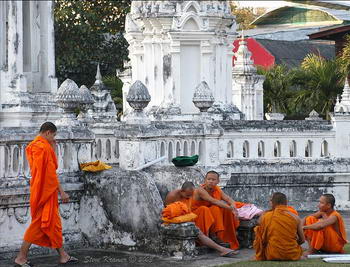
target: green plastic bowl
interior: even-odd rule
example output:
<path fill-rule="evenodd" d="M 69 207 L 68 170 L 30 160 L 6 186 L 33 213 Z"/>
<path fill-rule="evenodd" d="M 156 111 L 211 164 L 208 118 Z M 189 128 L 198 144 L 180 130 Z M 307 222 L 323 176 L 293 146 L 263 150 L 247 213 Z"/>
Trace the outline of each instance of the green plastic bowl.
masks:
<path fill-rule="evenodd" d="M 193 155 L 195 156 L 179 156 L 172 159 L 172 162 L 175 166 L 180 167 L 191 166 L 195 165 L 198 161 L 199 157 L 198 155 Z"/>

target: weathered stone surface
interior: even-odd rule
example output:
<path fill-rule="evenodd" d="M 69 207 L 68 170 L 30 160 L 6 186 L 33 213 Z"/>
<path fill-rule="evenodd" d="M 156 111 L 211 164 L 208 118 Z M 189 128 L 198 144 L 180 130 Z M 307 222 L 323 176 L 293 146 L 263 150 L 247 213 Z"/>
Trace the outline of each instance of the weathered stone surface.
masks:
<path fill-rule="evenodd" d="M 107 219 L 112 223 L 114 231 L 125 233 L 130 236 L 130 240 L 123 245 L 135 244 L 140 247 L 146 250 L 155 251 L 159 250 L 161 241 L 159 229 L 160 225 L 160 216 L 163 205 L 160 195 L 151 176 L 144 172 L 129 172 L 118 169 L 114 169 L 94 174 L 90 173 L 86 173 L 84 179 L 87 185 L 87 190 L 90 194 L 98 197 L 101 201 L 101 206 Z M 87 233 L 87 240 L 96 238 Z"/>
<path fill-rule="evenodd" d="M 246 221 L 241 219 L 240 224 L 237 230 L 237 238 L 239 242 L 240 248 L 240 249 L 245 248 L 252 248 L 253 246 L 253 242 L 255 238 L 255 236 L 254 229 L 257 224 L 257 222 L 258 218 L 256 217 L 251 220 Z"/>
<path fill-rule="evenodd" d="M 269 208 L 269 199 L 273 192 L 284 192 L 288 197 L 290 205 L 294 206 L 297 210 L 312 211 L 317 209 L 318 200 L 321 194 L 326 193 L 331 193 L 335 195 L 337 209 L 344 210 L 349 209 L 350 205 L 347 197 L 350 191 L 349 168 L 349 159 L 328 159 L 312 161 L 297 160 L 286 162 L 280 161 L 260 163 L 253 164 L 252 162 L 236 162 L 231 169 L 231 177 L 225 186 L 224 191 L 236 200 L 252 203 L 260 207 Z"/>
<path fill-rule="evenodd" d="M 164 252 L 172 256 L 176 256 L 184 260 L 192 258 L 197 254 L 196 247 L 196 240 L 199 234 L 199 230 L 192 221 L 187 223 L 175 224 L 161 225 L 161 231 L 164 248 Z"/>
<path fill-rule="evenodd" d="M 332 128 L 332 124 L 328 121 L 314 121 L 292 120 L 288 121 L 287 119 L 283 121 L 224 121 L 220 122 L 220 126 L 224 128 L 224 130 L 242 130 L 249 131 L 254 130 L 263 131 L 261 130 L 270 131 L 295 131 L 299 132 L 315 130 L 316 131 L 330 131 Z"/>

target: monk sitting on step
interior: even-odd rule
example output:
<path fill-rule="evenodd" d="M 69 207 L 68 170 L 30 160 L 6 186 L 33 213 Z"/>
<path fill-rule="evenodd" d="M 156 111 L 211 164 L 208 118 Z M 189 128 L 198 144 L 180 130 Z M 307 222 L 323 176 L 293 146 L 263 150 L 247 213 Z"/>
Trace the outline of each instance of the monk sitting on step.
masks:
<path fill-rule="evenodd" d="M 253 246 L 256 252 L 255 256 L 256 260 L 299 260 L 302 256 L 302 249 L 300 245 L 305 242 L 305 240 L 302 228 L 302 223 L 299 217 L 295 214 L 295 210 L 291 211 L 291 208 L 287 206 L 287 199 L 284 193 L 277 192 L 273 194 L 270 202 L 272 209 L 264 213 L 260 218 L 259 226 L 255 227 L 255 238 Z"/>
<path fill-rule="evenodd" d="M 207 213 L 209 210 L 213 220 L 200 220 L 199 224 L 199 228 L 203 229 L 203 233 L 208 235 L 219 243 L 224 242 L 230 244 L 230 248 L 234 250 L 239 249 L 239 244 L 236 235 L 236 231 L 239 225 L 239 221 L 236 208 L 235 201 L 225 194 L 218 185 L 219 183 L 219 174 L 214 171 L 210 171 L 206 174 L 204 184 L 195 190 L 192 203 L 192 212 L 198 214 Z"/>
<path fill-rule="evenodd" d="M 307 241 L 309 245 L 309 249 L 304 253 L 305 256 L 316 253 L 318 251 L 329 253 L 344 253 L 343 247 L 347 242 L 346 238 L 346 234 L 344 222 L 342 216 L 338 212 L 334 210 L 335 200 L 334 196 L 331 194 L 323 194 L 320 198 L 318 207 L 319 211 L 303 219 L 303 227 L 305 236 Z"/>
<path fill-rule="evenodd" d="M 219 245 L 212 240 L 203 233 L 203 231 L 208 231 L 212 224 L 214 220 L 210 212 L 211 211 L 207 211 L 203 210 L 196 213 L 194 212 L 197 216 L 194 220 L 195 224 L 200 230 L 198 237 L 198 241 L 203 245 L 214 249 L 221 253 L 219 254 L 224 257 L 233 257 L 237 255 L 237 251 L 232 250 Z M 181 189 L 174 190 L 168 193 L 165 200 L 165 204 L 168 206 L 163 210 L 163 216 L 165 211 L 170 205 L 174 205 L 180 202 L 185 203 L 187 207 L 189 212 L 193 212 L 192 210 L 192 199 L 195 187 L 193 183 L 187 181 L 182 185 Z"/>

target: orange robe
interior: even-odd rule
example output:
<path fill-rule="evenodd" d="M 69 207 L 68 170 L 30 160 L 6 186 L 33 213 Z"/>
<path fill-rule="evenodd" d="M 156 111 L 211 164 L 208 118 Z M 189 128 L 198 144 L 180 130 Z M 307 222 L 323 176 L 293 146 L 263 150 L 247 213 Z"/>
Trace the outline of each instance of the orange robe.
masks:
<path fill-rule="evenodd" d="M 236 217 L 231 210 L 225 209 L 206 201 L 201 200 L 199 201 L 192 199 L 192 211 L 200 217 L 201 216 L 197 214 L 201 214 L 210 212 L 211 216 L 206 215 L 206 220 L 203 219 L 201 222 L 202 226 L 206 230 L 201 229 L 204 234 L 208 235 L 209 231 L 215 233 L 218 238 L 224 242 L 230 243 L 230 249 L 239 249 L 239 243 L 237 239 L 236 232 L 239 225 L 239 221 Z M 212 197 L 218 200 L 222 200 L 222 192 L 220 187 L 216 186 L 214 190 L 211 194 Z M 212 216 L 213 220 L 210 219 Z M 197 227 L 201 228 L 200 226 Z"/>
<path fill-rule="evenodd" d="M 194 221 L 197 217 L 198 216 L 193 213 L 191 213 L 189 208 L 187 204 L 182 201 L 177 201 L 170 204 L 169 204 L 163 209 L 162 214 L 162 219 L 165 224 L 172 223 L 179 223 L 190 222 Z"/>
<path fill-rule="evenodd" d="M 305 237 L 311 240 L 311 247 L 316 250 L 319 250 L 330 253 L 344 253 L 343 246 L 347 243 L 346 236 L 346 232 L 344 222 L 342 217 L 337 211 L 333 211 L 329 216 L 336 216 L 338 220 L 338 225 L 339 227 L 338 232 L 334 225 L 330 225 L 320 230 L 309 230 L 311 229 L 304 230 Z M 313 224 L 319 221 L 318 219 L 312 216 L 306 217 L 305 225 Z"/>
<path fill-rule="evenodd" d="M 24 236 L 25 241 L 41 246 L 55 248 L 61 248 L 63 244 L 61 220 L 59 215 L 58 192 L 59 183 L 56 171 L 58 166 L 57 162 L 57 158 L 54 150 L 47 140 L 41 136 L 37 136 L 28 146 L 26 149 L 26 153 L 30 168 L 32 177 L 30 181 L 30 206 L 32 221 Z"/>
<path fill-rule="evenodd" d="M 256 252 L 256 260 L 299 260 L 302 255 L 302 248 L 297 242 L 297 237 L 298 221 L 287 212 L 291 210 L 286 205 L 279 205 L 274 210 L 266 212 L 262 217 L 260 225 L 255 228 L 255 239 L 253 245 Z"/>

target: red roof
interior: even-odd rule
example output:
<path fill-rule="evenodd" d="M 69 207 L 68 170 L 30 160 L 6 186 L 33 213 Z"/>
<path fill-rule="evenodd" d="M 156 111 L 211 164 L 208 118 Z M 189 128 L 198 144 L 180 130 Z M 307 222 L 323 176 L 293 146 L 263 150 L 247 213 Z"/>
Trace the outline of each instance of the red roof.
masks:
<path fill-rule="evenodd" d="M 254 62 L 255 65 L 261 66 L 265 68 L 269 68 L 273 66 L 275 63 L 275 57 L 266 49 L 258 42 L 254 39 L 252 38 L 248 38 L 244 40 L 246 40 L 249 51 L 252 53 L 252 58 Z M 236 53 L 239 47 L 239 43 L 240 39 L 236 39 L 233 44 L 234 46 L 233 52 L 235 52 Z M 236 60 L 235 55 L 233 61 Z"/>

